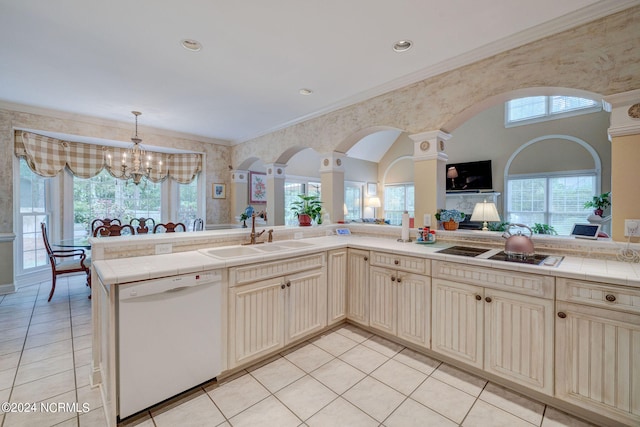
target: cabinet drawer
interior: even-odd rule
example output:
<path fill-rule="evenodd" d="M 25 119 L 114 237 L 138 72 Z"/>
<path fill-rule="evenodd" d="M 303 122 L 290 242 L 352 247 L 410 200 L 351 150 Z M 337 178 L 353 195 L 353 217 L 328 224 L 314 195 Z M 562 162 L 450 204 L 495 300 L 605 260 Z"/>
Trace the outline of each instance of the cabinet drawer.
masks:
<path fill-rule="evenodd" d="M 321 267 L 325 264 L 326 254 L 324 253 L 313 254 L 305 256 L 254 264 L 243 266 L 233 267 L 229 269 L 229 285 L 230 287 L 254 282 L 270 278 L 308 270 Z"/>
<path fill-rule="evenodd" d="M 562 278 L 557 278 L 557 300 L 585 304 L 617 310 L 635 313 L 640 313 L 640 290 L 636 289 L 581 280 Z"/>
<path fill-rule="evenodd" d="M 430 265 L 427 259 L 381 252 L 371 251 L 371 260 L 370 264 L 376 266 L 387 267 L 392 269 L 421 274 L 430 275 Z"/>
<path fill-rule="evenodd" d="M 518 272 L 519 271 L 502 270 L 466 264 L 462 264 L 445 261 L 433 261 L 432 272 L 434 278 L 440 278 L 448 280 L 502 290 L 549 299 L 553 299 L 555 294 L 555 277 Z"/>

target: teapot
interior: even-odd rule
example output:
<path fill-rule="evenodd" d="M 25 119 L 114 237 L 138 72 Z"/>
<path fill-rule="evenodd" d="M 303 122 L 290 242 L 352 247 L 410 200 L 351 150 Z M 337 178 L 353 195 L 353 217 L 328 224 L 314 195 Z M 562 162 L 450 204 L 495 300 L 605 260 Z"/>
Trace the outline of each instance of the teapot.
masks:
<path fill-rule="evenodd" d="M 503 233 L 502 237 L 506 238 L 504 253 L 509 257 L 525 259 L 534 255 L 534 246 L 531 237 L 533 233 L 530 227 L 523 224 L 510 224 L 506 231 Z M 521 230 L 518 230 L 516 234 L 511 234 L 509 230 L 512 227 L 519 227 L 528 229 L 530 233 L 530 236 L 523 235 Z"/>

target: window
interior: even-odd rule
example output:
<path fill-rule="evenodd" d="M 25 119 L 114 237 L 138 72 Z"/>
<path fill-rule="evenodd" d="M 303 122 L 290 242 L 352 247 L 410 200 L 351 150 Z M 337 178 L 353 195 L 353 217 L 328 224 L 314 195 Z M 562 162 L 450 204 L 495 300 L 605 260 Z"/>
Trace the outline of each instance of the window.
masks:
<path fill-rule="evenodd" d="M 584 98 L 564 96 L 536 96 L 511 100 L 506 103 L 506 127 L 571 116 L 572 115 L 588 113 L 601 110 L 601 104 L 594 100 Z"/>
<path fill-rule="evenodd" d="M 40 222 L 49 223 L 49 216 L 47 212 L 48 190 L 50 179 L 44 178 L 34 173 L 27 165 L 26 160 L 22 157 L 19 161 L 19 222 L 18 226 L 22 231 L 22 235 L 18 243 L 17 253 L 22 255 L 16 256 L 17 264 L 17 275 L 23 274 L 47 266 L 48 258 L 42 237 Z"/>
<path fill-rule="evenodd" d="M 177 222 L 181 222 L 186 225 L 187 230 L 191 229 L 192 224 L 197 217 L 199 217 L 198 200 L 198 180 L 197 178 L 188 184 L 178 184 L 178 202 L 177 217 L 176 215 Z"/>
<path fill-rule="evenodd" d="M 298 223 L 297 218 L 291 211 L 289 207 L 293 201 L 299 200 L 297 195 L 302 194 L 321 196 L 321 183 L 307 180 L 286 180 L 284 186 L 284 205 L 285 225 L 297 225 Z"/>
<path fill-rule="evenodd" d="M 583 208 L 585 200 L 589 200 L 596 192 L 596 173 L 563 173 L 544 176 L 540 175 L 523 177 L 509 177 L 507 181 L 507 217 L 505 221 L 532 226 L 536 223 L 547 224 L 553 227 L 561 235 L 569 235 L 574 223 L 585 222 L 591 210 Z"/>
<path fill-rule="evenodd" d="M 161 183 L 144 182 L 138 185 L 114 178 L 105 169 L 95 177 L 88 179 L 73 177 L 73 184 L 74 200 L 73 204 L 74 220 L 74 237 L 83 237 L 89 235 L 91 231 L 91 222 L 97 218 L 119 218 L 123 224 L 128 224 L 131 219 L 143 217 L 152 218 L 157 222 L 161 222 Z"/>
<path fill-rule="evenodd" d="M 384 204 L 385 218 L 391 225 L 401 225 L 402 221 L 402 215 L 404 211 L 408 211 L 410 217 L 414 217 L 414 184 L 401 184 L 399 185 L 385 185 L 384 192 Z"/>
<path fill-rule="evenodd" d="M 356 220 L 362 218 L 362 184 L 349 183 L 345 183 L 345 187 L 344 202 L 347 212 L 344 216 L 344 220 Z"/>

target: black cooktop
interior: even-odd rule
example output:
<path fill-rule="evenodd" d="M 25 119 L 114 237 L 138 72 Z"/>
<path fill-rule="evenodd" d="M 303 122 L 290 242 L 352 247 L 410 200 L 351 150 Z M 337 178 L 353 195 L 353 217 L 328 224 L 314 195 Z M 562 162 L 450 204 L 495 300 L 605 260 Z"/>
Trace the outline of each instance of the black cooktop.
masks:
<path fill-rule="evenodd" d="M 472 247 L 460 246 L 453 246 L 448 248 L 436 251 L 438 253 L 453 255 L 465 256 L 470 257 L 475 257 L 489 251 L 489 249 L 476 248 Z"/>
<path fill-rule="evenodd" d="M 495 260 L 528 264 L 539 265 L 545 261 L 549 256 L 547 255 L 536 254 L 525 258 L 517 256 L 509 256 L 503 251 L 498 253 L 488 258 L 488 259 Z"/>

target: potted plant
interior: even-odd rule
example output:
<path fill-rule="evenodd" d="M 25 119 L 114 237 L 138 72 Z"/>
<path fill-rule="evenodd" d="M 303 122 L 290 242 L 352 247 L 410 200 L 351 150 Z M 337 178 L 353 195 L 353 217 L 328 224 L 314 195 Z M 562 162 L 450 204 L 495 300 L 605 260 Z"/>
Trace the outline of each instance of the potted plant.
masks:
<path fill-rule="evenodd" d="M 538 234 L 556 235 L 558 234 L 554 227 L 547 224 L 545 224 L 535 223 L 533 227 L 531 227 L 533 233 Z"/>
<path fill-rule="evenodd" d="M 292 202 L 290 207 L 293 214 L 297 216 L 300 226 L 310 226 L 312 221 L 314 221 L 318 224 L 322 224 L 322 218 L 321 214 L 322 208 L 322 203 L 317 195 L 312 195 L 298 194 L 299 200 Z"/>
<path fill-rule="evenodd" d="M 610 192 L 606 192 L 596 196 L 593 196 L 592 200 L 585 203 L 583 207 L 587 208 L 591 207 L 594 208 L 594 214 L 598 216 L 602 216 L 604 209 L 611 205 L 610 199 Z"/>
<path fill-rule="evenodd" d="M 445 230 L 454 230 L 458 229 L 460 222 L 464 221 L 465 217 L 464 213 L 455 209 L 447 210 L 446 208 L 435 214 L 436 219 L 440 220 Z"/>

